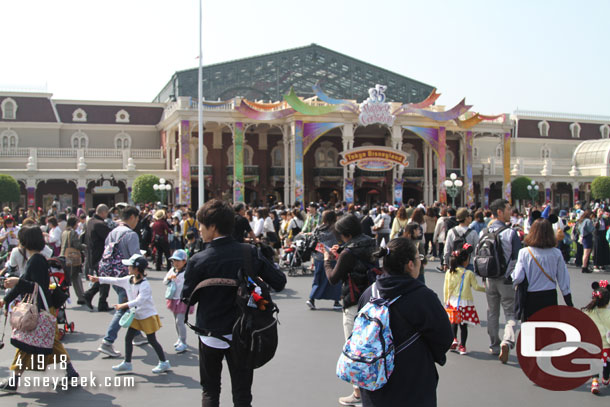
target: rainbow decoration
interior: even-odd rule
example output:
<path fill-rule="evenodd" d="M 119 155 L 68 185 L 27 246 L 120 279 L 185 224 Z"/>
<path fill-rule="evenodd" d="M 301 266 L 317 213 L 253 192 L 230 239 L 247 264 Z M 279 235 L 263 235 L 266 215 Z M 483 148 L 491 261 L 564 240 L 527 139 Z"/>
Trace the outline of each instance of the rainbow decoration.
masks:
<path fill-rule="evenodd" d="M 508 132 L 504 134 L 503 162 L 504 175 L 503 180 L 504 193 L 504 197 L 510 204 L 512 201 L 511 196 L 510 163 L 511 150 L 510 139 L 511 134 Z"/>
<path fill-rule="evenodd" d="M 322 136 L 331 130 L 335 128 L 339 127 L 343 125 L 343 123 L 305 123 L 303 131 L 303 156 L 308 152 L 310 147 Z"/>
<path fill-rule="evenodd" d="M 344 195 L 346 203 L 350 204 L 354 202 L 354 180 L 352 179 L 345 179 L 344 182 L 345 191 Z"/>
<path fill-rule="evenodd" d="M 436 87 L 432 91 L 422 102 L 406 104 L 403 105 L 394 112 L 393 115 L 398 115 L 404 113 L 406 113 L 408 109 L 421 109 L 426 108 L 432 105 L 442 94 L 436 92 Z"/>
<path fill-rule="evenodd" d="M 285 109 L 277 111 L 271 111 L 263 112 L 255 110 L 242 100 L 241 104 L 235 109 L 245 116 L 251 119 L 256 120 L 265 121 L 281 119 L 294 113 L 296 111 L 293 109 Z"/>
<path fill-rule="evenodd" d="M 358 106 L 350 101 L 342 99 L 336 99 L 332 98 L 324 93 L 321 88 L 318 81 L 312 88 L 314 93 L 318 98 L 318 99 L 331 105 L 343 105 L 341 110 L 346 110 L 350 111 L 354 113 L 358 113 Z"/>
<path fill-rule="evenodd" d="M 203 100 L 202 103 L 203 106 L 212 107 L 217 107 L 230 104 L 235 100 L 233 99 L 228 99 L 230 100 L 220 101 L 207 101 Z"/>
<path fill-rule="evenodd" d="M 180 188 L 180 203 L 191 207 L 191 184 L 190 161 L 190 153 L 189 149 L 190 143 L 190 122 L 186 120 L 181 121 L 180 138 L 181 151 L 180 152 L 181 167 Z"/>
<path fill-rule="evenodd" d="M 314 106 L 304 103 L 295 93 L 292 87 L 287 95 L 284 95 L 284 100 L 295 110 L 305 115 L 312 116 L 324 115 L 342 110 L 342 106 L 338 105 L 318 106 Z"/>
<path fill-rule="evenodd" d="M 473 159 L 473 149 L 474 135 L 472 131 L 467 131 L 465 139 L 466 151 L 465 159 L 466 175 L 465 183 L 466 189 L 466 203 L 468 207 L 475 204 L 474 195 L 474 190 L 472 169 Z"/>
<path fill-rule="evenodd" d="M 261 103 L 250 101 L 246 99 L 243 99 L 243 102 L 247 104 L 249 106 L 255 109 L 262 110 L 266 110 L 264 111 L 280 108 L 286 108 L 289 106 L 284 101 L 272 103 Z"/>
<path fill-rule="evenodd" d="M 236 121 L 234 131 L 234 148 L 233 155 L 234 153 L 233 178 L 234 181 L 233 186 L 233 202 L 244 202 L 245 183 L 244 174 L 244 124 Z"/>
<path fill-rule="evenodd" d="M 473 116 L 465 120 L 461 120 L 458 118 L 455 119 L 456 124 L 460 127 L 465 129 L 469 129 L 473 127 L 483 121 L 483 120 L 478 113 Z"/>
<path fill-rule="evenodd" d="M 410 113 L 415 113 L 439 122 L 443 122 L 456 119 L 457 118 L 468 111 L 473 105 L 465 105 L 465 99 L 461 99 L 463 100 L 451 109 L 447 111 L 443 112 L 436 112 L 425 110 L 418 108 L 409 108 L 405 109 L 405 112 Z"/>

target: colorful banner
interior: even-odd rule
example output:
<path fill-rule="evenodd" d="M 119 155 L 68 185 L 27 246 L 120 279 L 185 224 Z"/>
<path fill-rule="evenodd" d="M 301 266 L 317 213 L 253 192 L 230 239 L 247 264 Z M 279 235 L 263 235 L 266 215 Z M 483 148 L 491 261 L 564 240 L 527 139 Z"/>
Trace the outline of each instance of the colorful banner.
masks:
<path fill-rule="evenodd" d="M 341 110 L 341 106 L 337 105 L 315 106 L 307 104 L 298 98 L 292 87 L 287 95 L 284 95 L 284 100 L 294 109 L 300 113 L 311 116 L 323 115 L 335 112 Z"/>
<path fill-rule="evenodd" d="M 243 102 L 254 109 L 263 110 L 271 110 L 275 109 L 280 108 L 284 109 L 288 107 L 287 103 L 283 101 L 279 102 L 271 103 L 261 103 L 250 101 L 246 99 L 243 99 Z"/>
<path fill-rule="evenodd" d="M 233 144 L 234 148 L 233 153 L 234 153 L 233 164 L 233 199 L 234 203 L 245 201 L 245 196 L 244 194 L 245 190 L 244 167 L 244 128 L 243 123 L 237 122 L 234 126 L 234 131 Z"/>
<path fill-rule="evenodd" d="M 167 152 L 166 148 L 167 144 L 167 133 L 164 129 L 162 132 L 161 130 L 161 148 L 163 156 L 164 157 L 166 157 Z"/>
<path fill-rule="evenodd" d="M 348 100 L 340 99 L 335 99 L 330 97 L 323 92 L 320 86 L 318 81 L 312 88 L 314 93 L 318 98 L 320 100 L 331 105 L 343 105 L 342 110 L 347 110 L 351 111 L 356 114 L 358 114 L 358 106 L 352 102 Z"/>
<path fill-rule="evenodd" d="M 474 135 L 472 131 L 467 131 L 465 139 L 466 152 L 465 159 L 466 177 L 465 181 L 466 193 L 466 205 L 469 207 L 475 204 L 474 193 L 474 189 L 472 169 L 473 161 L 473 149 Z"/>
<path fill-rule="evenodd" d="M 432 105 L 442 94 L 437 93 L 435 88 L 422 102 L 416 103 L 405 104 L 396 110 L 393 114 L 398 115 L 404 113 L 406 113 L 407 109 L 421 109 L 426 108 Z"/>
<path fill-rule="evenodd" d="M 27 197 L 28 207 L 35 207 L 36 204 L 35 199 L 35 194 L 36 188 L 34 187 L 28 187 L 27 190 Z"/>
<path fill-rule="evenodd" d="M 345 166 L 355 163 L 361 169 L 365 171 L 384 171 L 392 169 L 396 165 L 401 165 L 408 166 L 408 155 L 404 152 L 400 150 L 396 150 L 389 147 L 382 147 L 363 146 L 339 153 L 344 157 L 340 161 L 340 165 Z"/>
<path fill-rule="evenodd" d="M 217 107 L 229 104 L 233 102 L 233 99 L 228 99 L 230 100 L 220 101 L 207 101 L 203 100 L 202 102 L 202 106 L 211 107 Z"/>
<path fill-rule="evenodd" d="M 186 119 L 181 122 L 180 137 L 181 149 L 180 153 L 181 169 L 180 199 L 178 203 L 191 207 L 191 183 L 190 160 L 190 153 L 189 149 L 190 145 L 190 122 Z"/>
<path fill-rule="evenodd" d="M 86 187 L 78 187 L 78 205 L 84 208 L 85 208 L 86 203 L 85 196 L 86 191 Z"/>
<path fill-rule="evenodd" d="M 345 179 L 345 182 L 344 187 L 345 185 L 344 199 L 347 204 L 350 204 L 354 202 L 354 180 L 352 179 Z"/>
<path fill-rule="evenodd" d="M 250 119 L 264 121 L 281 119 L 294 113 L 296 111 L 292 109 L 285 109 L 277 111 L 267 112 L 263 112 L 252 109 L 251 107 L 242 100 L 241 104 L 235 109 Z"/>
<path fill-rule="evenodd" d="M 572 206 L 576 205 L 577 201 L 578 203 L 580 199 L 579 196 L 579 189 L 578 185 L 574 186 L 573 187 L 573 201 Z M 29 189 L 28 190 L 29 192 Z"/>
<path fill-rule="evenodd" d="M 304 154 L 303 151 L 303 136 L 304 126 L 302 121 L 295 121 L 295 137 L 294 141 L 295 155 L 295 201 L 301 202 L 301 206 L 303 209 L 304 189 L 303 159 Z"/>
<path fill-rule="evenodd" d="M 551 202 L 551 188 L 545 188 L 545 203 L 548 204 Z"/>
<path fill-rule="evenodd" d="M 460 127 L 465 129 L 469 129 L 473 127 L 483 121 L 483 120 L 478 113 L 473 116 L 465 120 L 461 120 L 458 118 L 455 119 L 456 124 Z"/>
<path fill-rule="evenodd" d="M 132 187 L 128 187 L 127 190 L 127 202 L 131 205 L 133 205 L 132 196 Z M 167 194 L 169 195 L 171 194 Z M 169 200 L 169 196 L 168 197 Z"/>
<path fill-rule="evenodd" d="M 427 110 L 415 108 L 407 107 L 404 111 L 408 113 L 415 113 L 433 120 L 441 122 L 452 120 L 457 118 L 468 111 L 473 105 L 465 105 L 465 99 L 461 99 L 463 100 L 451 109 L 447 111 L 443 112 L 435 112 Z"/>
<path fill-rule="evenodd" d="M 333 129 L 341 126 L 345 123 L 304 123 L 303 142 L 303 155 L 307 154 L 309 148 L 313 145 L 315 141 L 328 132 Z"/>
<path fill-rule="evenodd" d="M 504 114 L 497 115 L 495 116 L 491 116 L 483 115 L 479 114 L 479 117 L 485 121 L 493 121 L 499 118 L 504 116 Z"/>
<path fill-rule="evenodd" d="M 394 204 L 399 206 L 402 205 L 403 199 L 403 180 L 401 179 L 395 179 L 394 182 Z"/>
<path fill-rule="evenodd" d="M 439 201 L 443 203 L 447 203 L 447 195 L 445 185 L 444 183 L 446 179 L 446 131 L 445 127 L 439 127 L 438 138 L 438 155 L 437 180 L 439 191 Z"/>
<path fill-rule="evenodd" d="M 512 203 L 511 194 L 510 161 L 511 156 L 510 133 L 505 133 L 504 136 L 503 161 L 504 175 L 503 180 L 504 194 L 504 198 L 510 203 Z"/>

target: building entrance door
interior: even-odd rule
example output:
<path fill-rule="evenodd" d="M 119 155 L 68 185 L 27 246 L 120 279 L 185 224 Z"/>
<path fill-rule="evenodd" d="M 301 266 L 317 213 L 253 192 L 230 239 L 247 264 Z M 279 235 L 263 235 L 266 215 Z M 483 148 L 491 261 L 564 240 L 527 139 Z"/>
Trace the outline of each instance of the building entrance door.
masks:
<path fill-rule="evenodd" d="M 97 207 L 100 204 L 104 204 L 108 206 L 108 208 L 110 208 L 114 206 L 115 202 L 115 198 L 114 194 L 93 194 L 93 207 Z"/>

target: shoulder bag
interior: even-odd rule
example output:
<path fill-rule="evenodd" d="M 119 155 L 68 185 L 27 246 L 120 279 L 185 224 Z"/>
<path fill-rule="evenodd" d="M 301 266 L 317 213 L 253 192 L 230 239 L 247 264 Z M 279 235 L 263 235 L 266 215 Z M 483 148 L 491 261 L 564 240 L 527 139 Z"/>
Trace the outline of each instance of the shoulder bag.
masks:
<path fill-rule="evenodd" d="M 37 289 L 38 285 L 39 284 L 35 283 L 34 291 L 30 295 L 29 293 L 24 296 L 23 300 L 13 307 L 10 313 L 10 324 L 13 329 L 24 331 L 31 331 L 35 329 L 38 323 Z"/>
<path fill-rule="evenodd" d="M 19 330 L 14 328 L 11 337 L 11 344 L 22 351 L 32 354 L 43 354 L 47 355 L 52 353 L 55 336 L 55 332 L 57 328 L 57 318 L 50 313 L 44 293 L 39 285 L 35 282 L 35 286 L 32 296 L 36 296 L 36 292 L 39 292 L 46 309 L 38 312 L 38 318 L 36 328 L 30 331 Z"/>
<path fill-rule="evenodd" d="M 72 246 L 72 236 L 73 230 L 68 234 L 67 243 L 68 247 L 64 250 L 64 255 L 66 259 L 66 266 L 73 267 L 82 266 L 82 256 L 80 251 Z"/>

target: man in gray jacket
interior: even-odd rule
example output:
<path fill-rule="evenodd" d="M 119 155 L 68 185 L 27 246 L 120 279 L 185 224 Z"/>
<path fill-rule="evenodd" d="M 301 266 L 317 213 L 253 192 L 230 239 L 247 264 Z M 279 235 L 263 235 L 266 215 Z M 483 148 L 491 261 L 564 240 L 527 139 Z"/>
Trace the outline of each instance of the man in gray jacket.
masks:
<path fill-rule="evenodd" d="M 469 244 L 476 248 L 479 240 L 478 235 L 475 230 L 468 228 L 472 220 L 472 216 L 467 208 L 459 208 L 456 214 L 456 219 L 459 224 L 448 231 L 444 248 L 445 269 L 448 269 L 450 265 L 450 259 L 452 251 L 461 249 L 461 247 L 455 247 L 455 241 L 459 240 Z M 471 259 L 471 265 L 472 263 L 472 257 Z"/>
<path fill-rule="evenodd" d="M 486 278 L 485 283 L 488 306 L 487 316 L 488 320 L 487 330 L 490 338 L 490 354 L 499 355 L 499 359 L 503 364 L 507 362 L 510 350 L 515 345 L 515 329 L 516 323 L 514 310 L 515 292 L 512 285 L 512 280 L 510 276 L 515 267 L 518 253 L 522 246 L 520 240 L 513 229 L 506 227 L 511 215 L 509 202 L 503 199 L 496 199 L 490 204 L 493 220 L 486 229 L 481 230 L 480 239 L 487 231 L 494 232 L 501 228 L 505 228 L 499 235 L 501 259 L 504 263 L 505 269 L 505 275 L 495 278 Z M 503 308 L 506 320 L 503 338 L 499 338 L 499 325 L 500 305 Z"/>

